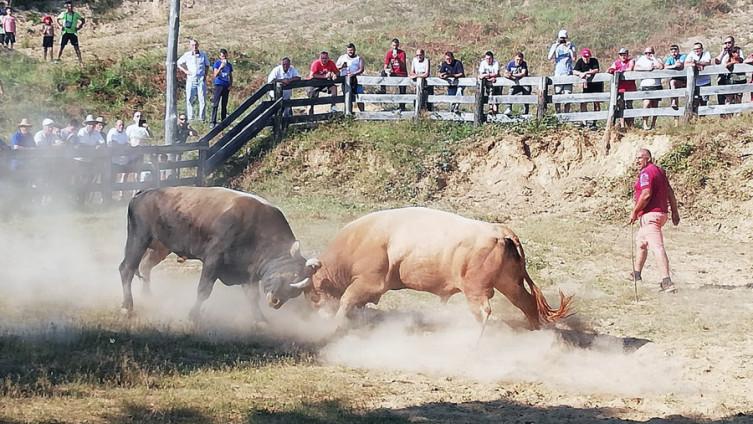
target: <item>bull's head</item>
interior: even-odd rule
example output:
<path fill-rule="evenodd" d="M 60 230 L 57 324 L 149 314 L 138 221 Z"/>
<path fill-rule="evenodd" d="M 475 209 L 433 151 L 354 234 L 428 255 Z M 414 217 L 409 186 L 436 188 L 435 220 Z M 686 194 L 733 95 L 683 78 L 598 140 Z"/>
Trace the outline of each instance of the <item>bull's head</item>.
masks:
<path fill-rule="evenodd" d="M 311 277 L 316 270 L 320 265 L 318 260 L 314 259 L 307 260 L 300 254 L 300 243 L 296 240 L 290 248 L 289 256 L 279 258 L 269 265 L 267 272 L 265 272 L 260 282 L 262 288 L 266 295 L 266 299 L 269 306 L 275 309 L 279 309 L 285 302 L 300 295 L 311 283 Z"/>

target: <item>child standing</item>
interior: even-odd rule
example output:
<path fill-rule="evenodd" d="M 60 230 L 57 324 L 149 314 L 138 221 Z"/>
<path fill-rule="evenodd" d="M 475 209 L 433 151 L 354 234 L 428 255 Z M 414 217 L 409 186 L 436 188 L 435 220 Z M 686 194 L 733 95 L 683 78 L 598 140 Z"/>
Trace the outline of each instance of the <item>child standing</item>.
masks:
<path fill-rule="evenodd" d="M 47 61 L 48 49 L 50 54 L 49 56 L 51 61 L 53 58 L 53 54 L 54 32 L 54 28 L 51 16 L 44 16 L 42 20 L 43 50 L 44 48 L 44 60 Z"/>
<path fill-rule="evenodd" d="M 3 28 L 5 33 L 5 45 L 11 49 L 13 49 L 15 43 L 16 23 L 16 17 L 12 15 L 12 10 L 10 7 L 6 9 L 6 15 L 2 19 Z"/>

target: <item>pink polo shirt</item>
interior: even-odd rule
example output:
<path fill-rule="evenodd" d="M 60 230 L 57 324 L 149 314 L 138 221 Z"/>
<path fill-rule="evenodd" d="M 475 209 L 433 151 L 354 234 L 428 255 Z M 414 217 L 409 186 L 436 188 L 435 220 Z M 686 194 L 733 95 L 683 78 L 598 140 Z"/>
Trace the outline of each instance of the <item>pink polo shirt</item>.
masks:
<path fill-rule="evenodd" d="M 663 170 L 652 163 L 650 163 L 641 171 L 634 187 L 634 200 L 637 202 L 643 189 L 651 189 L 651 196 L 649 201 L 645 208 L 639 212 L 639 216 L 651 212 L 658 212 L 667 213 L 669 200 L 668 191 L 669 183 Z"/>
<path fill-rule="evenodd" d="M 4 16 L 2 20 L 3 20 L 3 22 L 4 32 L 9 33 L 15 33 L 16 31 L 16 17 L 14 16 Z"/>

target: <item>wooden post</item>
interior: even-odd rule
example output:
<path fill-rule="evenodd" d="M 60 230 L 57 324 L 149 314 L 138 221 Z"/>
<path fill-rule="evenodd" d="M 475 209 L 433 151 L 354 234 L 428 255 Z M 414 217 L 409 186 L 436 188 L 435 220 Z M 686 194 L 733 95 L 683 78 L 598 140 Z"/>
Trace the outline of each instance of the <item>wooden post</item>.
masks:
<path fill-rule="evenodd" d="M 273 133 L 274 143 L 277 144 L 281 142 L 284 136 L 283 119 L 284 107 L 280 107 L 274 116 Z M 281 82 L 276 82 L 274 88 L 274 98 L 275 102 L 283 98 L 283 88 Z"/>
<path fill-rule="evenodd" d="M 481 125 L 485 121 L 484 110 L 484 100 L 485 80 L 477 80 L 477 89 L 475 97 L 474 120 L 474 125 Z"/>
<path fill-rule="evenodd" d="M 617 102 L 618 98 L 618 88 L 621 77 L 621 73 L 614 73 L 610 82 L 610 97 L 608 109 L 608 116 L 606 121 L 606 125 L 602 141 L 604 148 L 604 153 L 607 154 L 610 149 L 610 144 L 611 134 L 614 127 L 617 114 L 618 106 Z"/>
<path fill-rule="evenodd" d="M 351 75 L 346 75 L 342 86 L 344 94 L 344 112 L 345 116 L 353 116 L 353 100 L 352 85 L 353 83 Z"/>
<path fill-rule="evenodd" d="M 542 120 L 545 116 L 547 101 L 547 96 L 549 81 L 548 77 L 542 76 L 540 79 L 538 94 L 537 105 L 537 119 Z"/>
<path fill-rule="evenodd" d="M 200 187 L 205 186 L 206 182 L 206 167 L 207 157 L 208 141 L 199 146 L 198 156 L 197 175 L 197 181 L 196 185 Z"/>
<path fill-rule="evenodd" d="M 685 107 L 684 114 L 682 118 L 682 123 L 685 124 L 692 120 L 692 119 L 697 113 L 695 101 L 694 101 L 696 85 L 696 79 L 698 72 L 696 66 L 686 68 L 687 81 L 686 92 Z"/>
<path fill-rule="evenodd" d="M 105 146 L 104 149 L 103 159 L 101 181 L 101 192 L 103 204 L 106 207 L 112 204 L 113 196 L 113 183 L 112 154 L 112 150 L 109 146 Z"/>
<path fill-rule="evenodd" d="M 414 120 L 418 120 L 420 118 L 420 114 L 425 107 L 424 90 L 425 82 L 424 78 L 417 77 L 416 80 L 416 93 L 414 111 Z"/>

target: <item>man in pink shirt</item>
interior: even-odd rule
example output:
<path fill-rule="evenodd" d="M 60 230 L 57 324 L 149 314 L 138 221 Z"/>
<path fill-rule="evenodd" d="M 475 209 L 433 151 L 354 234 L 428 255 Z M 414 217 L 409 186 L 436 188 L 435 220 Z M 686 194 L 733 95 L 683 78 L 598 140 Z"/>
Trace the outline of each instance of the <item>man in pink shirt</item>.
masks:
<path fill-rule="evenodd" d="M 8 7 L 6 10 L 6 14 L 2 17 L 0 22 L 2 23 L 5 35 L 4 40 L 5 46 L 13 50 L 16 39 L 16 18 L 13 14 L 12 8 Z"/>
<path fill-rule="evenodd" d="M 651 248 L 658 260 L 662 278 L 660 285 L 660 292 L 674 293 L 677 290 L 670 277 L 668 258 L 664 246 L 662 228 L 668 219 L 668 204 L 671 209 L 673 225 L 677 226 L 680 221 L 676 198 L 664 171 L 652 162 L 651 152 L 646 149 L 641 149 L 636 156 L 636 165 L 639 169 L 639 175 L 634 187 L 635 191 L 634 195 L 635 205 L 630 216 L 630 225 L 638 219 L 640 226 L 635 240 L 638 253 L 634 265 L 633 277 L 636 281 L 641 280 L 641 272 L 647 258 L 648 248 Z"/>
<path fill-rule="evenodd" d="M 408 77 L 407 62 L 407 57 L 405 51 L 400 48 L 400 41 L 395 37 L 391 42 L 391 49 L 386 52 L 383 63 L 383 68 L 379 75 L 386 77 Z M 406 94 L 406 86 L 398 86 L 399 94 Z M 380 86 L 378 93 L 381 94 L 386 94 L 386 86 Z M 405 103 L 401 103 L 398 108 L 402 111 L 405 110 Z"/>
<path fill-rule="evenodd" d="M 619 57 L 607 70 L 608 73 L 613 74 L 616 72 L 622 73 L 632 71 L 634 70 L 635 62 L 630 56 L 628 49 L 623 47 L 618 52 Z M 634 80 L 629 80 L 621 79 L 618 83 L 618 103 L 622 103 L 624 105 L 623 110 L 628 109 L 632 109 L 632 100 L 624 101 L 624 92 L 636 91 L 636 85 Z M 621 127 L 632 127 L 633 122 L 633 118 L 620 118 Z"/>
<path fill-rule="evenodd" d="M 310 69 L 309 79 L 332 80 L 338 79 L 339 71 L 334 61 L 330 60 L 329 55 L 327 51 L 322 51 L 318 59 L 314 60 L 311 64 Z M 326 92 L 330 94 L 333 99 L 337 96 L 337 88 L 335 84 L 334 84 L 324 86 L 310 87 L 306 90 L 309 98 L 317 98 L 320 92 Z M 331 112 L 337 112 L 334 101 L 333 100 L 331 107 Z M 314 114 L 314 106 L 312 105 L 309 110 L 309 115 Z"/>

